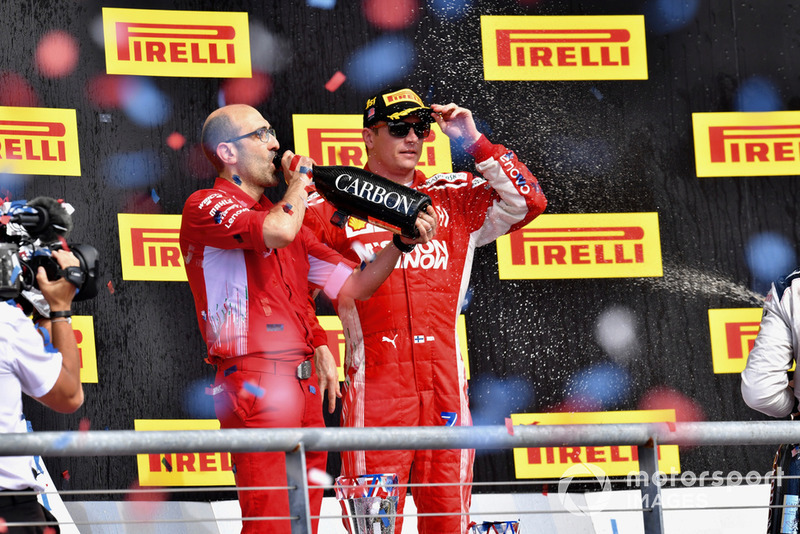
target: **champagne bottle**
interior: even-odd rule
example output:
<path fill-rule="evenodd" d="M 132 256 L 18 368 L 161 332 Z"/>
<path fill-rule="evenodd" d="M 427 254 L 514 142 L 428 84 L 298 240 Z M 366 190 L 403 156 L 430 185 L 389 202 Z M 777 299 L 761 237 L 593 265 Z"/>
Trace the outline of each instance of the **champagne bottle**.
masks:
<path fill-rule="evenodd" d="M 347 166 L 324 166 L 314 165 L 313 170 L 313 179 L 316 191 L 338 210 L 330 222 L 341 227 L 346 223 L 348 217 L 352 216 L 412 239 L 419 236 L 415 223 L 418 214 L 432 204 L 428 195 L 396 183 L 388 179 L 360 168 Z"/>

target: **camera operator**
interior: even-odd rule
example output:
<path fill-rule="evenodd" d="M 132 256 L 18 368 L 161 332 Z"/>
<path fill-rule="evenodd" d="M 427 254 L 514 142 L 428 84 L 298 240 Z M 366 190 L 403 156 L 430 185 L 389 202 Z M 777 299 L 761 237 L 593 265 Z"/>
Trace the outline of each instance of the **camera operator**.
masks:
<path fill-rule="evenodd" d="M 64 277 L 49 281 L 44 268 L 39 267 L 36 274 L 37 285 L 50 308 L 50 318 L 40 320 L 38 332 L 33 323 L 13 301 L 0 302 L 0 433 L 27 432 L 26 423 L 22 411 L 22 393 L 29 395 L 53 410 L 63 413 L 74 413 L 83 403 L 84 395 L 80 377 L 80 358 L 71 322 L 71 306 L 77 287 Z M 38 502 L 35 493 L 44 491 L 44 487 L 36 480 L 33 468 L 33 458 L 29 456 L 0 457 L 0 516 L 6 523 L 54 521 L 54 519 Z M 79 260 L 71 251 L 55 250 L 52 255 L 62 269 L 79 265 Z M 40 533 L 45 531 L 45 526 L 30 527 L 9 527 L 8 533 Z M 29 491 L 29 495 L 7 495 L 6 492 Z"/>

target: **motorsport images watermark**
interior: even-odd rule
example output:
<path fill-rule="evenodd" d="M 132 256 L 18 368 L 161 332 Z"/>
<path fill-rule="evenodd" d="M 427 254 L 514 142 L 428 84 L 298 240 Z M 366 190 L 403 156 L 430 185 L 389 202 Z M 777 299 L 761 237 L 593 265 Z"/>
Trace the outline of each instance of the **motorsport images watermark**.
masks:
<path fill-rule="evenodd" d="M 573 465 L 565 471 L 558 483 L 558 498 L 565 510 L 577 515 L 585 515 L 606 510 L 612 496 L 612 481 L 600 466 L 585 463 Z M 777 471 L 770 471 L 762 475 L 756 471 L 751 471 L 744 475 L 737 471 L 731 471 L 726 475 L 721 471 L 704 471 L 699 474 L 692 471 L 685 471 L 678 475 L 657 471 L 651 475 L 643 471 L 638 472 L 632 471 L 625 478 L 619 477 L 613 483 L 624 483 L 627 489 L 637 489 L 652 484 L 664 488 L 669 487 L 674 488 L 678 487 L 691 488 L 768 484 L 774 479 L 779 479 L 784 476 L 784 471 L 778 467 Z M 592 493 L 591 503 L 577 496 L 584 496 L 583 492 L 570 494 L 569 489 L 575 477 L 581 477 L 577 482 L 596 485 L 600 490 Z M 657 502 L 659 495 L 650 503 L 650 495 L 641 495 L 641 504 L 643 508 L 648 508 L 664 502 Z M 690 507 L 701 508 L 708 505 L 703 495 L 698 495 Z"/>

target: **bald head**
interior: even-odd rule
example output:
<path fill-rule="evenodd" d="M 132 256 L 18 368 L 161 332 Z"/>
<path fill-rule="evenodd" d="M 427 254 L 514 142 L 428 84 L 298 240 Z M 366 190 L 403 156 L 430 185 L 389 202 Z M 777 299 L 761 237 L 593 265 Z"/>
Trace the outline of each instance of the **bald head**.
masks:
<path fill-rule="evenodd" d="M 250 113 L 254 112 L 259 113 L 253 107 L 242 104 L 234 104 L 219 108 L 211 113 L 207 118 L 204 124 L 201 135 L 201 141 L 205 155 L 213 165 L 218 172 L 223 171 L 224 165 L 216 154 L 217 146 L 228 139 L 236 137 L 239 133 L 239 125 L 240 119 Z"/>

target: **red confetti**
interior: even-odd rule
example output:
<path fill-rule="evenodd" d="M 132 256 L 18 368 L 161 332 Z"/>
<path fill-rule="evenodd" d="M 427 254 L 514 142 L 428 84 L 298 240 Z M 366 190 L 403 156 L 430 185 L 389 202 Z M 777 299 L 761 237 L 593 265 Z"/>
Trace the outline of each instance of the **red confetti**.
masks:
<path fill-rule="evenodd" d="M 547 484 L 543 484 L 542 491 L 542 495 L 547 497 L 549 489 L 549 485 Z"/>
<path fill-rule="evenodd" d="M 290 215 L 293 215 L 292 206 L 291 204 L 285 203 L 287 204 L 283 204 L 282 208 L 284 212 Z"/>
<path fill-rule="evenodd" d="M 16 72 L 0 72 L 0 105 L 7 106 L 38 107 L 39 100 L 37 95 L 26 79 Z"/>
<path fill-rule="evenodd" d="M 174 132 L 167 137 L 166 143 L 170 148 L 176 151 L 181 149 L 185 145 L 186 139 L 183 135 L 177 132 Z"/>
<path fill-rule="evenodd" d="M 56 534 L 56 530 L 52 527 L 47 526 L 43 531 L 43 534 Z"/>
<path fill-rule="evenodd" d="M 68 470 L 64 470 L 61 475 L 64 480 L 69 481 L 70 479 L 70 475 Z"/>
<path fill-rule="evenodd" d="M 79 423 L 79 431 L 84 432 L 89 430 L 91 426 L 90 420 L 87 418 L 82 418 Z"/>
<path fill-rule="evenodd" d="M 67 76 L 72 73 L 78 63 L 79 55 L 78 43 L 74 37 L 67 32 L 55 30 L 44 35 L 37 45 L 35 56 L 37 69 L 43 76 L 51 78 L 59 78 Z"/>
<path fill-rule="evenodd" d="M 251 78 L 230 78 L 223 82 L 221 89 L 226 104 L 246 104 L 252 106 L 256 106 L 267 100 L 271 94 L 272 86 L 272 79 L 268 74 L 261 72 L 253 71 Z"/>
<path fill-rule="evenodd" d="M 676 430 L 676 426 L 674 422 L 667 422 L 667 425 L 669 429 L 671 432 L 675 432 Z"/>
<path fill-rule="evenodd" d="M 364 0 L 363 4 L 364 14 L 368 21 L 376 27 L 387 30 L 397 30 L 408 27 L 416 20 L 418 13 L 420 13 L 418 0 Z"/>
<path fill-rule="evenodd" d="M 505 425 L 509 435 L 514 435 L 513 424 L 511 418 L 505 418 Z"/>
<path fill-rule="evenodd" d="M 335 92 L 342 84 L 346 80 L 346 76 L 340 71 L 336 71 L 332 77 L 326 82 L 325 87 L 329 92 Z"/>
<path fill-rule="evenodd" d="M 704 421 L 705 415 L 701 405 L 682 393 L 667 387 L 661 386 L 653 389 L 646 393 L 639 402 L 638 408 L 642 410 L 656 410 L 675 409 L 675 418 L 677 422 Z"/>
<path fill-rule="evenodd" d="M 107 283 L 107 287 L 110 293 L 111 294 L 113 295 L 115 291 L 111 280 Z"/>
<path fill-rule="evenodd" d="M 119 108 L 121 105 L 121 95 L 124 85 L 131 82 L 125 77 L 113 75 L 99 75 L 87 81 L 86 90 L 86 94 L 89 100 L 96 108 L 105 110 Z"/>

